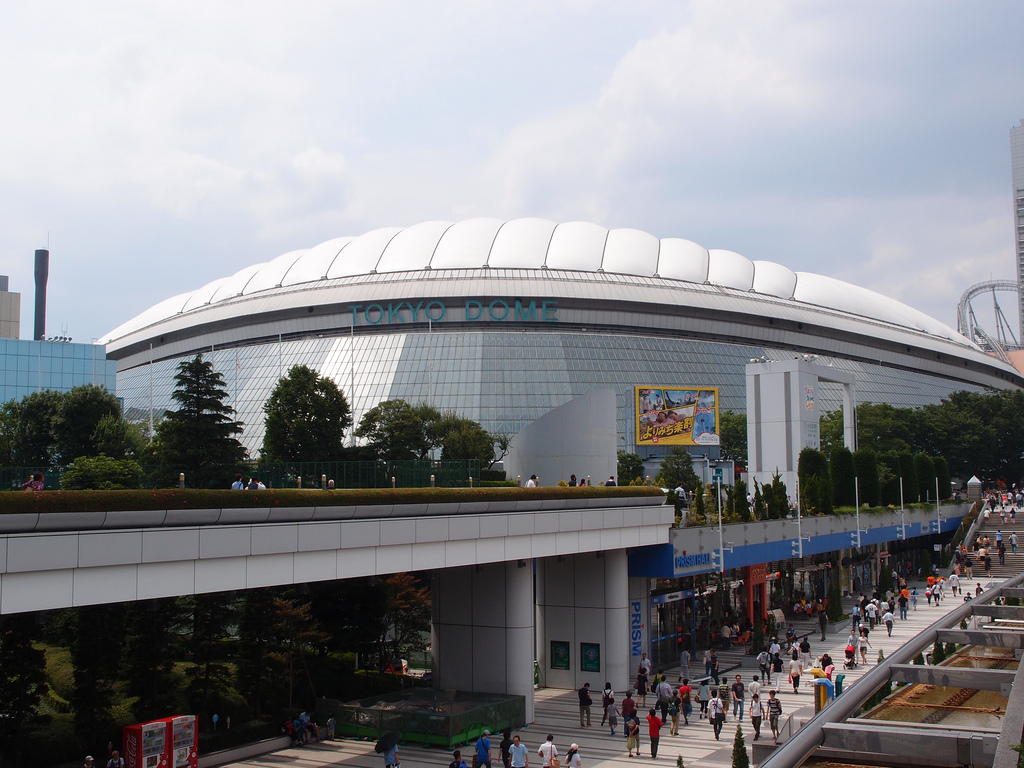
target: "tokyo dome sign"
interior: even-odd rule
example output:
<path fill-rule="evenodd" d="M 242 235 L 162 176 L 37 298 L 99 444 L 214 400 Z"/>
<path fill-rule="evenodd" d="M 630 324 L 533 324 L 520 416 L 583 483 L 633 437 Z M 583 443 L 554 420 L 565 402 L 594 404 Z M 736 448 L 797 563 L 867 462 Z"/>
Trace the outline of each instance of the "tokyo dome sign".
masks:
<path fill-rule="evenodd" d="M 383 303 L 373 303 L 366 305 L 352 305 L 346 310 L 352 312 L 352 325 L 372 325 L 451 321 L 474 322 L 558 322 L 558 302 L 554 300 L 528 300 L 517 299 L 466 299 L 463 306 L 449 307 L 437 300 L 412 302 L 408 301 Z"/>
<path fill-rule="evenodd" d="M 636 445 L 683 445 L 716 446 L 720 444 L 718 417 L 718 388 L 637 386 L 635 392 L 637 421 Z"/>

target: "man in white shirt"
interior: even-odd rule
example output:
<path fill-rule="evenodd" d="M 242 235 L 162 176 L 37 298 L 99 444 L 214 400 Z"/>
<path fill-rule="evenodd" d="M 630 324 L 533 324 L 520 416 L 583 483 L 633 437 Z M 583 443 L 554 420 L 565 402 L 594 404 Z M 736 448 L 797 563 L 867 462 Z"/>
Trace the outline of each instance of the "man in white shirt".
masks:
<path fill-rule="evenodd" d="M 528 479 L 526 486 L 528 488 L 534 488 L 538 487 L 538 477 L 534 474 Z"/>
<path fill-rule="evenodd" d="M 882 618 L 886 625 L 888 636 L 891 637 L 895 618 L 891 610 L 886 610 L 886 611 Z"/>
<path fill-rule="evenodd" d="M 557 758 L 558 754 L 557 748 L 553 743 L 553 735 L 548 733 L 547 740 L 538 748 L 538 754 L 541 758 L 543 768 L 551 768 L 551 762 L 553 758 Z"/>
<path fill-rule="evenodd" d="M 643 668 L 644 673 L 650 678 L 652 671 L 653 667 L 652 663 L 648 657 L 646 653 L 642 653 L 640 664 L 639 666 Z"/>
<path fill-rule="evenodd" d="M 771 643 L 769 646 L 769 655 L 773 657 L 776 655 L 781 653 L 781 647 L 778 642 L 776 637 L 771 637 Z"/>

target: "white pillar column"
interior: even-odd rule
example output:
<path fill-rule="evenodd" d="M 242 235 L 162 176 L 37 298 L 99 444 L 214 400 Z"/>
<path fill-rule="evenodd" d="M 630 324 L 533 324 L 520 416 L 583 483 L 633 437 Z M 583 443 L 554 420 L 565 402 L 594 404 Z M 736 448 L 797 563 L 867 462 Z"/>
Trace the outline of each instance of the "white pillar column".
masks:
<path fill-rule="evenodd" d="M 630 657 L 629 643 L 630 627 L 628 607 L 628 563 L 626 550 L 621 549 L 604 552 L 605 573 L 605 638 L 606 680 L 611 682 L 614 690 L 620 691 L 628 688 L 630 677 Z"/>

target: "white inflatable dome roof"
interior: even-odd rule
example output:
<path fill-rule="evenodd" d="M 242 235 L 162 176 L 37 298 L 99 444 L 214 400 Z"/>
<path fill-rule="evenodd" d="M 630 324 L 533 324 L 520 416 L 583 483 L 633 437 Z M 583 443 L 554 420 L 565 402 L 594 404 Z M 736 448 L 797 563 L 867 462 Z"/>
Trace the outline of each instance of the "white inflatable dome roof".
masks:
<path fill-rule="evenodd" d="M 544 219 L 528 218 L 505 221 L 485 217 L 458 222 L 430 221 L 405 228 L 381 228 L 356 237 L 339 237 L 307 249 L 288 252 L 270 261 L 244 268 L 231 276 L 219 278 L 193 291 L 161 302 L 109 333 L 100 343 L 106 343 L 176 315 L 206 307 L 228 299 L 329 279 L 375 273 L 399 273 L 407 271 L 493 268 L 615 273 L 712 285 L 804 303 L 904 327 L 969 345 L 967 340 L 947 326 L 924 313 L 868 289 L 812 273 L 796 272 L 773 262 L 752 260 L 729 250 L 709 250 L 692 241 L 676 238 L 661 239 L 637 229 L 608 229 L 588 222 L 555 223 Z"/>

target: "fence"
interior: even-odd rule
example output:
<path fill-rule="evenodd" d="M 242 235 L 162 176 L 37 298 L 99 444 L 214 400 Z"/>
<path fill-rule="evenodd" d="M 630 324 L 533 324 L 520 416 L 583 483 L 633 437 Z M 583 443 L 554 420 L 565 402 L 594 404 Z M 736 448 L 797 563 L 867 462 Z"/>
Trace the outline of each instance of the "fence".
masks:
<path fill-rule="evenodd" d="M 298 488 L 301 477 L 303 488 L 320 488 L 322 483 L 333 480 L 336 488 L 387 488 L 392 486 L 392 477 L 397 488 L 429 487 L 433 476 L 433 484 L 438 487 L 468 487 L 472 477 L 474 485 L 479 485 L 481 469 L 479 460 L 411 460 L 383 462 L 365 461 L 343 462 L 255 463 L 237 467 L 225 467 L 221 473 L 225 480 L 223 488 L 228 488 L 236 473 L 241 472 L 246 479 L 255 476 L 269 488 Z M 176 486 L 180 472 L 184 472 L 186 487 L 192 487 L 185 467 L 144 466 L 143 488 L 163 488 Z M 17 490 L 38 469 L 30 467 L 0 467 L 0 488 Z M 62 470 L 43 470 L 46 490 L 59 490 Z"/>

